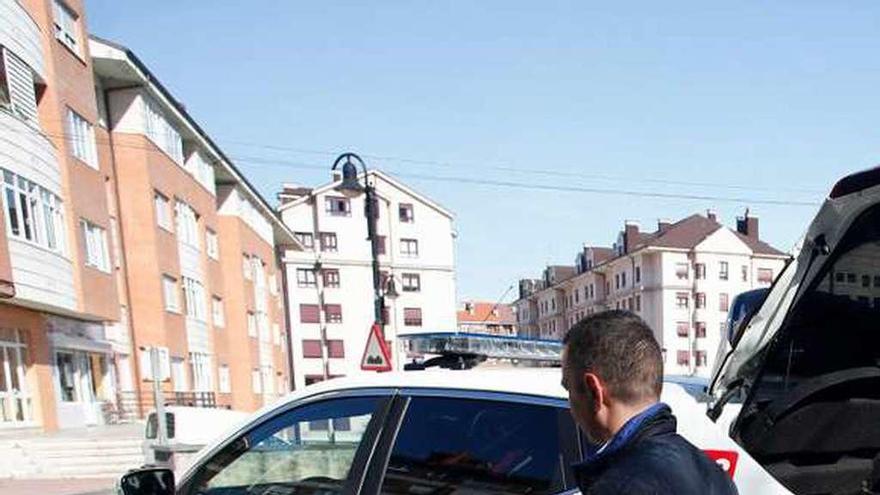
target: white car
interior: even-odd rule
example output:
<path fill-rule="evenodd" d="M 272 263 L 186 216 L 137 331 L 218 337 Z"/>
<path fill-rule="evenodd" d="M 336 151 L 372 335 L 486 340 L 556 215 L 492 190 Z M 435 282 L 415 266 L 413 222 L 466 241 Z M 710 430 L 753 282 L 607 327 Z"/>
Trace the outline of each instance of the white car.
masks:
<path fill-rule="evenodd" d="M 513 493 L 546 494 L 577 492 L 570 465 L 582 459 L 583 442 L 568 411 L 567 394 L 560 384 L 561 372 L 558 368 L 500 370 L 426 370 L 337 379 L 311 386 L 260 412 L 236 432 L 204 449 L 180 480 L 173 494 L 306 493 L 408 493 Z M 665 382 L 662 399 L 673 407 L 684 435 L 718 461 L 740 486 L 773 486 L 773 480 L 705 416 L 705 407 L 677 383 Z M 755 489 L 743 493 L 786 493 L 777 490 Z"/>

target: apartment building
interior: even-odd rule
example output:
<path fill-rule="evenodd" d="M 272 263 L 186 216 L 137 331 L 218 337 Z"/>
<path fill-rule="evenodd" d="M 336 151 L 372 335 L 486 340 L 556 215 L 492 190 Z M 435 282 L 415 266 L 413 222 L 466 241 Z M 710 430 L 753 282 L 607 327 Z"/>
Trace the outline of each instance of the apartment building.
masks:
<path fill-rule="evenodd" d="M 520 298 L 514 303 L 519 333 L 533 337 L 559 339 L 575 323 L 586 316 L 606 309 L 626 309 L 640 315 L 653 329 L 664 352 L 666 373 L 708 376 L 713 365 L 714 355 L 724 335 L 724 325 L 731 299 L 740 292 L 770 285 L 787 263 L 788 256 L 764 242 L 759 238 L 759 219 L 748 213 L 737 219 L 735 230 L 721 224 L 710 210 L 706 215 L 693 215 L 674 223 L 661 220 L 653 232 L 642 232 L 637 222 L 627 222 L 611 248 L 583 247 L 573 267 L 549 267 L 541 280 L 520 281 Z"/>
<path fill-rule="evenodd" d="M 106 152 L 115 172 L 119 231 L 125 262 L 121 272 L 123 322 L 130 328 L 132 354 L 127 368 L 120 367 L 119 388 L 142 412 L 152 406 L 149 348 L 161 349 L 164 392 L 184 403 L 216 405 L 245 411 L 256 409 L 289 390 L 289 358 L 280 270 L 275 246 L 300 249 L 291 231 L 145 64 L 124 46 L 94 37 L 89 40 L 98 97 L 98 125 L 107 136 Z"/>
<path fill-rule="evenodd" d="M 364 195 L 349 199 L 335 190 L 342 177 L 335 173 L 332 182 L 314 189 L 288 184 L 279 195 L 281 216 L 304 247 L 303 251 L 286 250 L 283 261 L 287 274 L 291 325 L 295 330 L 292 344 L 295 366 L 295 382 L 298 387 L 330 377 L 349 375 L 360 372 L 360 365 L 374 313 L 371 245 L 367 238 Z M 446 209 L 385 173 L 374 169 L 360 179 L 372 183 L 377 193 L 379 257 L 383 291 L 394 285 L 396 296 L 389 294 L 385 297 L 385 336 L 391 345 L 393 368 L 402 369 L 403 356 L 395 343 L 398 334 L 419 332 L 454 331 L 456 323 L 453 214 Z"/>
<path fill-rule="evenodd" d="M 457 312 L 457 327 L 460 332 L 485 334 L 503 336 L 515 336 L 515 320 L 512 307 L 507 304 L 476 301 L 464 301 Z"/>
<path fill-rule="evenodd" d="M 116 391 L 116 352 L 128 353 L 127 339 L 120 321 L 117 280 L 114 275 L 115 246 L 111 233 L 117 219 L 110 205 L 115 180 L 112 168 L 96 145 L 95 130 L 98 114 L 82 4 L 80 0 L 1 0 L 0 5 L 0 165 L 3 177 L 3 225 L 0 235 L 0 427 L 41 427 L 48 430 L 101 422 L 103 402 L 114 399 Z"/>

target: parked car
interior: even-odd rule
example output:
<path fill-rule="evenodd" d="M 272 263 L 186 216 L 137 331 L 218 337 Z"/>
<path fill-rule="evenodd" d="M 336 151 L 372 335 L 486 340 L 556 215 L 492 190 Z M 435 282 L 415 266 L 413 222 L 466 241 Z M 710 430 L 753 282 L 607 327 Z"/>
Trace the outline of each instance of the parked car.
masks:
<path fill-rule="evenodd" d="M 492 370 L 426 370 L 337 379 L 310 386 L 274 406 L 255 414 L 245 426 L 203 450 L 188 470 L 169 494 L 298 493 L 395 493 L 462 492 L 551 494 L 577 491 L 570 465 L 582 459 L 584 446 L 568 409 L 567 394 L 560 384 L 561 371 L 557 368 Z M 686 437 L 702 447 L 722 465 L 740 486 L 757 487 L 745 493 L 781 493 L 763 488 L 774 481 L 705 416 L 705 405 L 697 402 L 680 384 L 665 382 L 662 399 L 673 407 Z M 144 471 L 127 475 L 128 481 L 139 476 L 152 479 L 158 471 Z"/>
<path fill-rule="evenodd" d="M 880 167 L 844 177 L 834 187 L 794 252 L 795 258 L 783 271 L 759 307 L 747 311 L 754 315 L 740 326 L 738 336 L 719 358 L 710 393 L 711 415 L 724 413 L 729 397 L 745 396 L 745 401 L 730 429 L 730 436 L 787 488 L 797 494 L 831 494 L 880 493 L 880 318 Z"/>

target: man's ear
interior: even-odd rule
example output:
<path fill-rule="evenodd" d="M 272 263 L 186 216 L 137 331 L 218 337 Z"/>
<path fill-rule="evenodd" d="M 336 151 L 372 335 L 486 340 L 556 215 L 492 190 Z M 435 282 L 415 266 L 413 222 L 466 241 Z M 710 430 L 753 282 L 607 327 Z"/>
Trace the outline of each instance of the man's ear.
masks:
<path fill-rule="evenodd" d="M 600 405 L 605 403 L 607 393 L 604 385 L 600 377 L 594 373 L 586 372 L 582 375 L 583 385 L 588 395 L 591 397 L 594 410 L 598 411 Z"/>

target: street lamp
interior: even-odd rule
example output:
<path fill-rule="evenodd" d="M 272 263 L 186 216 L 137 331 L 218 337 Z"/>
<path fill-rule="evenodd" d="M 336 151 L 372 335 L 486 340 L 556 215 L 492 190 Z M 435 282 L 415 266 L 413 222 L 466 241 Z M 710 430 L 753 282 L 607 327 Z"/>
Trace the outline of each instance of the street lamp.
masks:
<path fill-rule="evenodd" d="M 384 341 L 384 327 L 382 315 L 384 304 L 384 299 L 382 291 L 378 257 L 379 239 L 376 233 L 377 228 L 376 223 L 377 212 L 373 209 L 378 207 L 375 189 L 367 179 L 367 171 L 364 161 L 357 155 L 353 153 L 344 153 L 337 158 L 331 169 L 335 171 L 342 163 L 342 179 L 335 189 L 346 197 L 353 198 L 365 192 L 365 213 L 367 218 L 368 238 L 371 244 L 372 269 L 374 296 L 374 322 L 379 328 L 382 340 Z M 360 184 L 358 176 L 357 162 L 363 171 L 364 185 Z M 396 296 L 396 290 L 391 281 L 388 293 L 389 298 Z"/>

